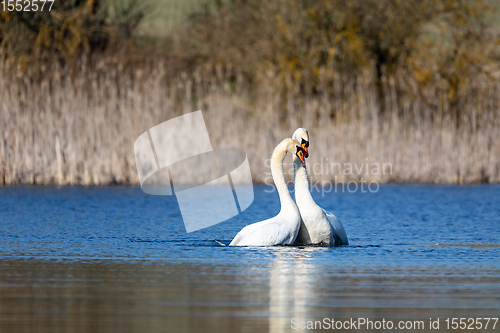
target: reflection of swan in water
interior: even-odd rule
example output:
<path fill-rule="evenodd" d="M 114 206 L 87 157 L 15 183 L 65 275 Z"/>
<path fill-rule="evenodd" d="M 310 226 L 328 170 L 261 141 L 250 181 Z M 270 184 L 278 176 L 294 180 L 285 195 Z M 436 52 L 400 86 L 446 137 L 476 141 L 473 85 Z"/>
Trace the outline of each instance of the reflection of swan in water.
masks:
<path fill-rule="evenodd" d="M 302 251 L 290 253 L 289 249 L 284 249 L 278 253 L 273 261 L 270 274 L 269 287 L 269 298 L 270 302 L 269 307 L 269 332 L 273 333 L 286 332 L 291 332 L 292 318 L 298 323 L 314 318 L 315 314 L 310 306 L 308 308 L 308 300 L 316 298 L 314 289 L 318 282 L 319 275 L 311 273 L 316 271 L 315 265 L 306 257 Z M 305 332 L 298 324 L 298 327 L 292 331 L 296 332 Z"/>
<path fill-rule="evenodd" d="M 285 245 L 291 245 L 296 239 L 300 226 L 301 220 L 299 211 L 295 203 L 291 197 L 286 184 L 283 169 L 283 161 L 288 151 L 302 161 L 304 161 L 303 151 L 299 143 L 291 138 L 285 139 L 274 149 L 271 160 L 271 171 L 279 196 L 281 204 L 281 209 L 278 215 L 270 219 L 249 225 L 245 227 L 237 234 L 229 245 L 232 246 L 262 246 Z"/>

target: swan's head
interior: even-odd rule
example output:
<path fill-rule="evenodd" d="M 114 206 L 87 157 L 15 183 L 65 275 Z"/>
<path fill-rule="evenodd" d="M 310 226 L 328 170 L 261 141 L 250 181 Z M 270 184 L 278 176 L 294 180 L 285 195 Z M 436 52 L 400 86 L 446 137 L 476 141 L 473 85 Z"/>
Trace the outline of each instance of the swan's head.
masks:
<path fill-rule="evenodd" d="M 293 134 L 292 139 L 293 139 L 300 143 L 303 150 L 303 154 L 305 158 L 309 157 L 308 151 L 309 143 L 309 136 L 308 131 L 304 128 L 298 128 Z"/>
<path fill-rule="evenodd" d="M 284 139 L 282 143 L 276 148 L 281 147 L 282 150 L 285 145 L 286 147 L 286 151 L 291 153 L 298 157 L 303 163 L 305 163 L 304 154 L 304 152 L 301 145 L 297 140 L 288 138 Z"/>

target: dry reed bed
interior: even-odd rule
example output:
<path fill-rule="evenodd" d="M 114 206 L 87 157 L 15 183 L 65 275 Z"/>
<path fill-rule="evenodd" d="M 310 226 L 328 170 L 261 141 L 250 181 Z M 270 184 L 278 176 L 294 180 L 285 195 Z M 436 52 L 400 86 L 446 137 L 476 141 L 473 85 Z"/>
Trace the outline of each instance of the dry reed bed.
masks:
<path fill-rule="evenodd" d="M 36 85 L 25 79 L 12 80 L 0 74 L 0 184 L 104 184 L 115 183 L 138 184 L 132 145 L 136 138 L 150 127 L 181 114 L 202 109 L 214 147 L 239 147 L 247 152 L 255 182 L 270 182 L 267 160 L 275 145 L 283 138 L 291 135 L 298 126 L 310 129 L 311 139 L 309 173 L 314 182 L 364 181 L 426 183 L 472 183 L 500 181 L 500 118 L 500 85 L 496 83 L 476 83 L 473 93 L 460 100 L 466 113 L 464 125 L 457 129 L 454 122 L 444 117 L 433 117 L 429 101 L 446 108 L 439 93 L 425 99 L 397 98 L 397 83 L 393 82 L 388 85 L 386 100 L 389 109 L 382 118 L 378 113 L 376 93 L 370 79 L 362 77 L 341 83 L 342 92 L 315 96 L 290 92 L 286 98 L 278 98 L 271 87 L 264 86 L 257 94 L 249 94 L 247 85 L 240 79 L 232 83 L 222 69 L 212 75 L 200 71 L 171 78 L 167 77 L 164 64 L 158 63 L 150 68 L 137 70 L 127 75 L 115 67 L 73 76 L 60 68 Z M 350 114 L 349 120 L 341 119 L 344 114 Z M 289 163 L 285 171 L 293 173 Z"/>

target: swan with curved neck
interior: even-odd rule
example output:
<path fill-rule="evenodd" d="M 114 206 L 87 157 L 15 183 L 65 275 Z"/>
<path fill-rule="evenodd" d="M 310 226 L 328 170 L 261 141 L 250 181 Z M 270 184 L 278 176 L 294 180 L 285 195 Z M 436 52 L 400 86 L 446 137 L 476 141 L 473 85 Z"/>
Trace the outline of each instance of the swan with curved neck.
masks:
<path fill-rule="evenodd" d="M 344 227 L 334 214 L 326 211 L 316 204 L 310 192 L 306 166 L 303 160 L 294 157 L 293 161 L 294 167 L 295 189 L 295 200 L 301 215 L 301 226 L 295 244 L 299 245 L 326 245 L 330 246 L 337 245 L 348 245 L 348 239 Z M 305 156 L 308 157 L 309 137 L 307 129 L 299 128 L 294 133 L 292 138 L 301 143 Z"/>
<path fill-rule="evenodd" d="M 234 238 L 229 245 L 232 246 L 260 246 L 289 245 L 293 244 L 299 231 L 301 220 L 299 211 L 288 190 L 285 180 L 283 169 L 283 161 L 288 151 L 300 160 L 304 161 L 304 153 L 299 143 L 293 139 L 287 138 L 277 145 L 273 152 L 271 160 L 271 168 L 272 176 L 276 186 L 281 204 L 281 209 L 278 215 L 270 219 L 255 223 L 244 227 Z"/>

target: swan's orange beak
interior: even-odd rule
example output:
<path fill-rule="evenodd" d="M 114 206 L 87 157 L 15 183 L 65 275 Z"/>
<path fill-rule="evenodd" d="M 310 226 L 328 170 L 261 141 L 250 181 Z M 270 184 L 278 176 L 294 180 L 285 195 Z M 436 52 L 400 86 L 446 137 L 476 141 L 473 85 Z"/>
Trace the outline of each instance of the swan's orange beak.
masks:
<path fill-rule="evenodd" d="M 296 154 L 303 163 L 305 163 L 303 151 L 301 150 L 299 150 Z"/>
<path fill-rule="evenodd" d="M 302 137 L 301 143 L 301 147 L 303 151 L 304 157 L 307 158 L 309 157 L 308 151 L 309 143 L 308 141 L 303 138 Z"/>
<path fill-rule="evenodd" d="M 308 150 L 307 146 L 306 148 L 306 143 L 302 143 L 302 145 L 301 145 L 304 152 L 304 157 L 307 158 L 309 157 Z"/>

